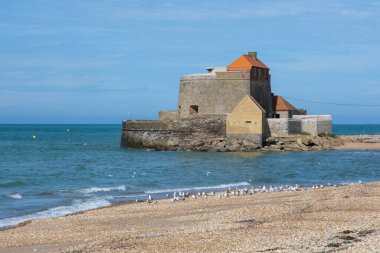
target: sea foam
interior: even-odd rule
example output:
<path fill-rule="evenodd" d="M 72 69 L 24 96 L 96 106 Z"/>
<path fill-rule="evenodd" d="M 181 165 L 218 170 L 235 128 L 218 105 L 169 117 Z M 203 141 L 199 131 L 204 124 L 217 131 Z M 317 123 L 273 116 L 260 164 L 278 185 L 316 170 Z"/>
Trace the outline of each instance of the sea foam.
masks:
<path fill-rule="evenodd" d="M 150 194 L 155 194 L 172 192 L 185 191 L 196 191 L 201 190 L 220 189 L 226 189 L 232 187 L 249 186 L 251 185 L 247 182 L 237 182 L 239 183 L 223 184 L 212 186 L 195 187 L 185 188 L 180 188 L 162 189 L 145 191 L 145 193 Z"/>
<path fill-rule="evenodd" d="M 21 194 L 17 193 L 8 195 L 10 198 L 15 199 L 22 199 L 23 196 Z"/>
<path fill-rule="evenodd" d="M 59 217 L 78 212 L 97 208 L 110 205 L 111 204 L 108 200 L 113 198 L 111 197 L 97 197 L 85 200 L 74 200 L 70 206 L 60 206 L 48 209 L 34 214 L 26 215 L 15 217 L 0 219 L 0 228 L 14 226 L 18 224 L 29 220 L 41 218 L 52 217 Z"/>
<path fill-rule="evenodd" d="M 86 194 L 90 193 L 103 192 L 107 192 L 117 190 L 124 191 L 126 190 L 126 186 L 124 185 L 119 185 L 121 186 L 113 187 L 104 187 L 102 188 L 98 187 L 94 187 L 78 190 L 78 192 Z"/>

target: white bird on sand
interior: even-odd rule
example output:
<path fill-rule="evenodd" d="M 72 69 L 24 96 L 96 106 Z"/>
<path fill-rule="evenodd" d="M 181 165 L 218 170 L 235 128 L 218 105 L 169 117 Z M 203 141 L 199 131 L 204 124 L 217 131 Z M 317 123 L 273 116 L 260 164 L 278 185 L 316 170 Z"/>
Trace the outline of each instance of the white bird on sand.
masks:
<path fill-rule="evenodd" d="M 153 200 L 150 194 L 149 193 L 147 202 L 150 203 L 153 201 Z"/>

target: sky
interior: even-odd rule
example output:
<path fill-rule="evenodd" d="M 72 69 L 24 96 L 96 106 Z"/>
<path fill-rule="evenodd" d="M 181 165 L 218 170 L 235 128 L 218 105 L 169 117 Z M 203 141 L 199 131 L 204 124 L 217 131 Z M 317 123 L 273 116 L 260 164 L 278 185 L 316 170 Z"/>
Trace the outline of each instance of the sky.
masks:
<path fill-rule="evenodd" d="M 380 123 L 380 1 L 343 1 L 321 0 L 316 1 L 272 0 L 211 0 L 173 1 L 149 0 L 0 0 L 0 123 L 120 123 L 124 119 L 157 119 L 158 110 L 176 110 L 180 76 L 187 74 L 204 73 L 207 66 L 225 66 L 249 51 L 257 51 L 260 59 L 271 68 L 272 82 L 272 92 L 285 98 L 297 107 L 307 109 L 309 114 L 332 114 L 334 123 Z M 309 101 L 344 104 L 367 105 L 371 106 L 348 106 L 314 103 Z"/>

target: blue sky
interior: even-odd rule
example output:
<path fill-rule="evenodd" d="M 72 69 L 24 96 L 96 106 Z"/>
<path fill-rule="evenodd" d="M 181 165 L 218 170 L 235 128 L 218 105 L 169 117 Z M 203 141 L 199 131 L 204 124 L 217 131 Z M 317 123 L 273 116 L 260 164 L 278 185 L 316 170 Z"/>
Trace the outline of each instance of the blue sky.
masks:
<path fill-rule="evenodd" d="M 122 119 L 156 119 L 158 110 L 176 109 L 180 75 L 203 72 L 206 66 L 225 66 L 242 54 L 251 51 L 258 51 L 259 58 L 271 67 L 272 81 L 272 90 L 277 94 L 288 97 L 339 103 L 380 105 L 380 1 L 297 1 L 293 0 L 265 1 L 222 1 L 98 0 L 20 0 L 14 1 L 0 0 L 0 123 L 120 123 Z M 364 107 L 324 105 L 290 99 L 291 103 L 313 114 L 332 114 L 336 123 L 380 123 L 380 106 Z"/>

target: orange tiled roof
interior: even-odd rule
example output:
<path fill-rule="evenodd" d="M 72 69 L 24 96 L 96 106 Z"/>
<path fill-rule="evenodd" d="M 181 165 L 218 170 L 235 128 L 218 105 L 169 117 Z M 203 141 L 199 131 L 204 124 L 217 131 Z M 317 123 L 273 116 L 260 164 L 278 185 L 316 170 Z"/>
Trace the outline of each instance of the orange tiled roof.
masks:
<path fill-rule="evenodd" d="M 273 100 L 272 98 L 273 104 L 273 110 L 276 111 L 288 111 L 297 110 L 296 108 L 283 98 L 280 96 L 273 96 Z"/>
<path fill-rule="evenodd" d="M 227 66 L 227 70 L 231 71 L 236 70 L 234 71 L 243 70 L 251 70 L 253 66 L 254 67 L 257 67 L 266 69 L 270 69 L 265 64 L 258 59 L 250 55 L 242 55 L 233 62 Z"/>

